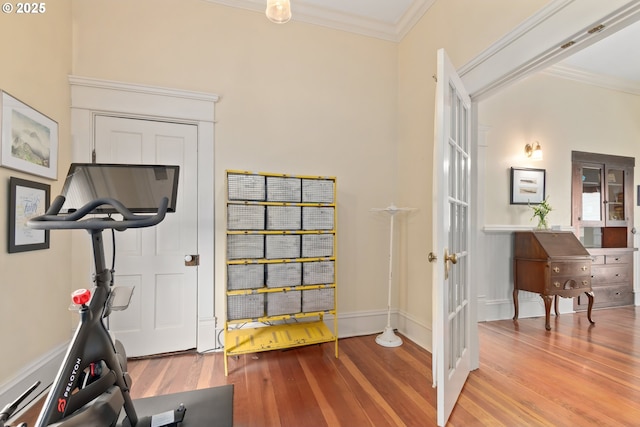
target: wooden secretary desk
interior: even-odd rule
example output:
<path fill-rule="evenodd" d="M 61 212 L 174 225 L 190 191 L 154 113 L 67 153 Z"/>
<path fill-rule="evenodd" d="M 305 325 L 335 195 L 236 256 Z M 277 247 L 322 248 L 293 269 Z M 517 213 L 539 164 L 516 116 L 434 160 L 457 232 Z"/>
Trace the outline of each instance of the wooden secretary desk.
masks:
<path fill-rule="evenodd" d="M 572 232 L 562 231 L 537 230 L 515 232 L 514 245 L 514 262 L 513 266 L 514 288 L 513 295 L 515 311 L 513 320 L 518 320 L 518 291 L 522 290 L 540 294 L 545 304 L 545 329 L 550 331 L 550 308 L 553 299 L 556 316 L 558 314 L 557 297 L 573 298 L 585 293 L 589 299 L 587 315 L 589 322 L 593 324 L 591 316 L 594 298 L 591 286 L 591 256 L 578 239 Z"/>

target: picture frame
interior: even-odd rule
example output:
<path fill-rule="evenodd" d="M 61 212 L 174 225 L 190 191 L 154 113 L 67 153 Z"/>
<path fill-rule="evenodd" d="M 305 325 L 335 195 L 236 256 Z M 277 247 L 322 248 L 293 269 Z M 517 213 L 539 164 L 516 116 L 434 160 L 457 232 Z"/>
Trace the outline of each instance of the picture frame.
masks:
<path fill-rule="evenodd" d="M 521 168 L 511 167 L 510 204 L 517 205 L 540 204 L 546 197 L 545 191 L 546 187 L 546 169 Z"/>
<path fill-rule="evenodd" d="M 57 179 L 58 146 L 58 123 L 4 91 L 0 91 L 0 166 L 55 180 Z"/>
<path fill-rule="evenodd" d="M 27 221 L 32 217 L 44 214 L 50 203 L 50 186 L 47 184 L 30 181 L 14 177 L 10 177 L 9 184 L 9 225 L 8 252 L 13 253 L 44 249 L 48 249 L 50 244 L 50 230 L 36 230 L 27 227 Z"/>

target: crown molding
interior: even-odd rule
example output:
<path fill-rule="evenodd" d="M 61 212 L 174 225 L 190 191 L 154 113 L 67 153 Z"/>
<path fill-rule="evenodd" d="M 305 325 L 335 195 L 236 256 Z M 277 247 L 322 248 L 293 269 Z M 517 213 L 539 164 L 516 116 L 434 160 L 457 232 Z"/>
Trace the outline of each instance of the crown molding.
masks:
<path fill-rule="evenodd" d="M 363 17 L 324 7 L 320 7 L 300 0 L 296 0 L 292 9 L 293 14 L 291 21 L 307 23 L 371 37 L 394 42 L 399 42 L 411 29 L 435 2 L 435 0 L 414 0 L 402 17 L 395 23 Z M 264 13 L 265 5 L 265 0 L 202 0 L 207 2 Z"/>
<path fill-rule="evenodd" d="M 612 90 L 619 91 L 636 95 L 640 95 L 640 83 L 624 79 L 615 78 L 608 76 L 590 72 L 579 68 L 556 64 L 541 72 L 544 74 L 588 84 Z"/>
<path fill-rule="evenodd" d="M 542 71 L 582 49 L 587 47 L 614 32 L 634 22 L 640 21 L 640 0 L 613 0 L 593 3 L 576 0 L 551 0 L 547 5 L 462 67 L 457 70 L 472 98 L 478 101 L 491 95 L 501 88 L 536 72 Z M 591 31 L 598 25 L 604 25 L 604 31 Z"/>

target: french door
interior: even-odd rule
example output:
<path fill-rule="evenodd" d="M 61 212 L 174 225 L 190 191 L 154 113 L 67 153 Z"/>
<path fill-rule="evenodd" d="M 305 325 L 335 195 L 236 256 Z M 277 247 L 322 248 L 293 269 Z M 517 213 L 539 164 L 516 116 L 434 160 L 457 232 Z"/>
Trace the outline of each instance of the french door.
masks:
<path fill-rule="evenodd" d="M 438 53 L 434 156 L 434 229 L 435 249 L 430 258 L 437 262 L 433 279 L 434 304 L 433 317 L 433 372 L 434 384 L 437 388 L 437 421 L 439 426 L 444 426 L 450 415 L 467 378 L 471 368 L 470 345 L 471 322 L 469 290 L 469 267 L 470 157 L 470 99 L 444 50 L 440 49 Z"/>

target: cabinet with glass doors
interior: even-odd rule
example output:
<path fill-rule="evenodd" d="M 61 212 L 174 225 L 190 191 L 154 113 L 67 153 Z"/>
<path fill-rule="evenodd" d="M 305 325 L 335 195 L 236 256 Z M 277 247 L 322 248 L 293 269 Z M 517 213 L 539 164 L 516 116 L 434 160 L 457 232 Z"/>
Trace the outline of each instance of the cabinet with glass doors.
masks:
<path fill-rule="evenodd" d="M 633 214 L 633 179 L 635 159 L 629 157 L 572 151 L 572 224 L 576 234 L 592 256 L 592 287 L 595 294 L 595 308 L 633 304 L 633 236 L 635 232 Z M 575 309 L 585 309 L 588 302 L 585 298 L 575 298 Z"/>

